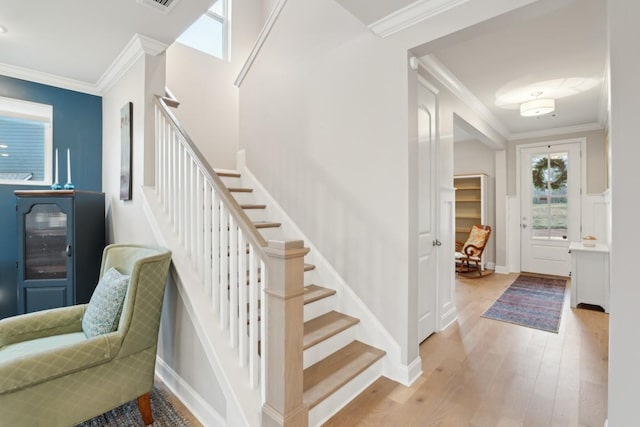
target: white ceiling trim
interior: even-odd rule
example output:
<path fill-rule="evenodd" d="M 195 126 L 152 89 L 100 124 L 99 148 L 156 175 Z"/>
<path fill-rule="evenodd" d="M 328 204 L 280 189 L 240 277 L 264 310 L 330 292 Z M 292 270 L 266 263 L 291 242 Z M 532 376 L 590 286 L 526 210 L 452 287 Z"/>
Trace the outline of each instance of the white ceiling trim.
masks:
<path fill-rule="evenodd" d="M 121 78 L 142 55 L 147 54 L 155 56 L 165 51 L 168 45 L 136 33 L 123 50 L 105 72 L 96 84 L 90 83 L 42 72 L 7 64 L 0 63 L 0 74 L 15 78 L 75 91 L 99 96 L 105 93 Z"/>
<path fill-rule="evenodd" d="M 96 85 L 100 93 L 103 94 L 107 92 L 136 62 L 140 58 L 145 54 L 156 56 L 166 50 L 168 45 L 155 40 L 143 35 L 135 34 L 127 45 L 123 50 L 102 75 Z"/>
<path fill-rule="evenodd" d="M 508 139 L 511 141 L 535 138 L 542 138 L 546 137 L 566 134 L 586 132 L 604 129 L 604 126 L 598 122 L 584 124 L 564 127 L 547 129 L 536 131 L 516 133 L 512 134 Z"/>
<path fill-rule="evenodd" d="M 507 140 L 510 136 L 510 132 L 490 110 L 442 63 L 433 55 L 428 55 L 419 60 L 423 67 L 437 79 L 442 84 L 455 95 L 458 97 L 482 119 Z"/>
<path fill-rule="evenodd" d="M 0 74 L 10 77 L 61 88 L 89 94 L 94 95 L 100 95 L 96 85 L 77 80 L 59 76 L 39 71 L 33 70 L 4 63 L 0 63 Z"/>
<path fill-rule="evenodd" d="M 431 17 L 435 16 L 469 1 L 470 0 L 418 0 L 413 3 L 386 16 L 368 25 L 368 28 L 375 34 L 384 38 L 403 30 Z"/>

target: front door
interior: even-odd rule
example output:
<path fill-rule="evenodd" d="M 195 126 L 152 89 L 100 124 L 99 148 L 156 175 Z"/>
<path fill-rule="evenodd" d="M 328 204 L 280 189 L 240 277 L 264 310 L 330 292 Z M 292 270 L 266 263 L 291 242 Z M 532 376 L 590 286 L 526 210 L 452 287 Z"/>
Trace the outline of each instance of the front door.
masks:
<path fill-rule="evenodd" d="M 581 142 L 572 142 L 522 148 L 520 153 L 521 187 L 521 271 L 563 276 L 569 276 L 571 268 L 568 248 L 570 241 L 580 241 L 581 213 Z"/>
<path fill-rule="evenodd" d="M 418 128 L 419 132 L 418 151 L 418 276 L 419 283 L 418 288 L 418 325 L 419 343 L 435 332 L 436 325 L 437 253 L 438 244 L 437 235 L 437 218 L 436 214 L 437 200 L 437 161 L 437 134 L 436 130 L 437 114 L 437 101 L 436 94 L 420 83 L 418 89 Z"/>

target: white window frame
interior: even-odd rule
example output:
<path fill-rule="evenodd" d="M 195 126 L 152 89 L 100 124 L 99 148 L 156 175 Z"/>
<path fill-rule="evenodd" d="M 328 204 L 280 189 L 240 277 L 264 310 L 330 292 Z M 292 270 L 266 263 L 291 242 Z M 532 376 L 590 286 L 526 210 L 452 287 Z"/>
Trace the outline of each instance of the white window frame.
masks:
<path fill-rule="evenodd" d="M 231 33 L 230 29 L 231 13 L 231 0 L 217 0 L 222 3 L 222 14 L 215 13 L 209 9 L 202 15 L 214 20 L 222 24 L 222 38 L 221 55 L 220 59 L 227 61 L 231 60 L 230 59 Z M 177 42 L 189 47 L 194 47 L 179 41 Z M 202 52 L 217 58 L 219 57 L 206 52 Z"/>
<path fill-rule="evenodd" d="M 53 106 L 39 103 L 4 97 L 0 97 L 0 116 L 18 118 L 42 122 L 45 123 L 44 144 L 44 180 L 16 180 L 0 179 L 0 184 L 40 186 L 45 185 L 51 185 L 53 181 L 52 176 L 53 131 Z"/>

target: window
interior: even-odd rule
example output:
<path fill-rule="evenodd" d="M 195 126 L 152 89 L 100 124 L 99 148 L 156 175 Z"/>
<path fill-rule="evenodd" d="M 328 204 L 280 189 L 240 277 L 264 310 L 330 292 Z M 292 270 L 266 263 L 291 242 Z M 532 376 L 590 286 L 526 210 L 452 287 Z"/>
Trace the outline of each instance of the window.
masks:
<path fill-rule="evenodd" d="M 0 97 L 0 184 L 51 185 L 52 135 L 52 106 L 9 98 Z"/>
<path fill-rule="evenodd" d="M 192 24 L 176 41 L 180 43 L 201 51 L 210 55 L 223 59 L 228 59 L 228 48 L 229 18 L 230 0 L 217 0 L 208 10 L 208 11 Z"/>

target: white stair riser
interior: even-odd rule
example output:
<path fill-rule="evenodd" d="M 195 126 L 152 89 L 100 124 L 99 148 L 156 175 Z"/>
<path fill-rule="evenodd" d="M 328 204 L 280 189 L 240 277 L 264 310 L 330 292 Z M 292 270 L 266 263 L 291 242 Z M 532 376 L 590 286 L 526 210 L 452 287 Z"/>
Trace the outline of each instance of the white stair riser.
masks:
<path fill-rule="evenodd" d="M 325 340 L 303 351 L 303 368 L 306 368 L 329 356 L 356 339 L 356 328 L 358 325 L 356 324 Z"/>
<path fill-rule="evenodd" d="M 228 189 L 228 187 L 242 187 L 242 179 L 238 177 L 220 177 L 222 181 Z"/>
<path fill-rule="evenodd" d="M 263 229 L 259 229 L 259 231 L 264 238 L 268 241 L 269 240 L 281 240 L 285 239 L 285 237 L 281 229 L 279 228 L 261 228 Z"/>
<path fill-rule="evenodd" d="M 335 306 L 335 294 L 321 299 L 305 305 L 304 308 L 304 321 L 308 321 L 334 310 Z M 310 271 L 305 275 L 309 275 Z"/>
<path fill-rule="evenodd" d="M 317 405 L 309 411 L 309 427 L 320 426 L 350 402 L 382 375 L 382 368 L 384 357 L 373 364 L 360 374 Z"/>
<path fill-rule="evenodd" d="M 254 193 L 236 192 L 231 192 L 232 195 L 239 204 L 251 204 L 258 203 L 255 198 L 253 194 Z"/>

